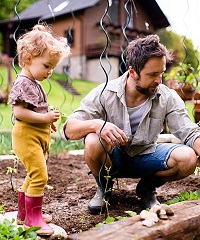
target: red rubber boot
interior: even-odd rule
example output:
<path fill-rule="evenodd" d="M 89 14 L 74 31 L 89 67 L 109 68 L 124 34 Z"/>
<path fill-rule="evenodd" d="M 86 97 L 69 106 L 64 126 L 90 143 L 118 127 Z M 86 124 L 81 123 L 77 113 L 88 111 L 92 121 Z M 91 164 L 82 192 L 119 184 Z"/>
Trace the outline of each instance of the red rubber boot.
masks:
<path fill-rule="evenodd" d="M 36 233 L 39 235 L 51 235 L 55 232 L 54 231 L 44 220 L 42 216 L 41 210 L 42 210 L 43 195 L 27 195 L 26 193 L 25 198 L 25 209 L 26 215 L 25 219 L 24 226 L 26 229 L 34 226 L 38 226 L 41 227 Z"/>
<path fill-rule="evenodd" d="M 25 214 L 25 193 L 19 190 L 18 193 L 18 210 L 17 219 L 17 223 L 18 225 L 22 225 L 24 224 Z"/>
<path fill-rule="evenodd" d="M 18 193 L 18 207 L 17 222 L 18 225 L 22 225 L 24 224 L 25 216 L 25 194 L 23 190 L 22 192 L 19 188 Z M 42 216 L 45 222 L 48 223 L 52 221 L 52 216 L 48 214 L 42 214 Z"/>

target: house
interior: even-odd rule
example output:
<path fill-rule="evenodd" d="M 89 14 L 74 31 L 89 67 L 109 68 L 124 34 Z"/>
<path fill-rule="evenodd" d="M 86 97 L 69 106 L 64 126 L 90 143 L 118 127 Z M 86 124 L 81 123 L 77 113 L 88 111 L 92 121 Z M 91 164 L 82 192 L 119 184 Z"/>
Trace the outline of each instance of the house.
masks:
<path fill-rule="evenodd" d="M 15 57 L 15 40 L 25 29 L 29 29 L 40 20 L 52 25 L 52 28 L 55 34 L 67 37 L 72 50 L 72 54 L 69 60 L 64 61 L 54 70 L 58 72 L 63 72 L 63 68 L 69 70 L 70 77 L 75 78 L 85 79 L 98 82 L 103 82 L 107 79 L 103 67 L 109 75 L 109 79 L 117 77 L 125 70 L 123 58 L 123 49 L 127 46 L 127 42 L 139 36 L 142 36 L 154 33 L 157 29 L 169 27 L 169 22 L 155 0 L 136 0 L 132 1 L 118 0 L 48 0 L 40 0 L 33 4 L 28 8 L 19 14 L 19 20 L 17 16 L 13 20 L 0 21 L 0 31 L 3 35 L 3 53 L 7 53 L 9 57 Z"/>

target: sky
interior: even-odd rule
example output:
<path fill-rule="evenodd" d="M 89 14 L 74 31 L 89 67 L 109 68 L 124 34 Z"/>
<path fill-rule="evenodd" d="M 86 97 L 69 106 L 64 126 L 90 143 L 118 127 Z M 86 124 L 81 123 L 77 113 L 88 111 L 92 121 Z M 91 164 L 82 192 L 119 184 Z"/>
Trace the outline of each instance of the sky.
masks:
<path fill-rule="evenodd" d="M 156 0 L 159 6 L 167 18 L 171 26 L 170 29 L 178 34 L 182 35 L 192 40 L 194 46 L 200 50 L 200 0 Z"/>

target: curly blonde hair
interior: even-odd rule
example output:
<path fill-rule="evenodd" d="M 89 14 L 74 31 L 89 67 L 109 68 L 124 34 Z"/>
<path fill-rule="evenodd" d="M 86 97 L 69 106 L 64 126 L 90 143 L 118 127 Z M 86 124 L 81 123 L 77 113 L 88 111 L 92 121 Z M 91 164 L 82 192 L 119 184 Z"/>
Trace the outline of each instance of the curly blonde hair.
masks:
<path fill-rule="evenodd" d="M 27 32 L 18 38 L 17 43 L 17 50 L 19 66 L 23 67 L 26 61 L 27 55 L 30 54 L 34 58 L 39 57 L 43 55 L 44 51 L 48 51 L 50 56 L 52 56 L 56 55 L 60 57 L 60 60 L 62 60 L 70 55 L 70 48 L 67 43 L 67 39 L 63 37 L 53 36 L 51 29 L 47 26 L 49 25 L 42 24 L 38 24 L 33 27 L 31 31 Z"/>

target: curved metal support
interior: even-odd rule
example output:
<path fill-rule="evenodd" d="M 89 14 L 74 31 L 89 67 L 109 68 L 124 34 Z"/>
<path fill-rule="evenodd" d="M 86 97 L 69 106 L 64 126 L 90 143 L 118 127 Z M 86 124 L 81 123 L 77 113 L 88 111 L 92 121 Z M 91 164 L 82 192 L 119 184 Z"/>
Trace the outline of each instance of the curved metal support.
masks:
<path fill-rule="evenodd" d="M 16 34 L 20 26 L 21 22 L 20 16 L 19 15 L 17 11 L 17 7 L 21 1 L 22 0 L 17 0 L 19 1 L 15 4 L 14 11 L 18 19 L 18 25 L 14 32 L 13 37 L 14 41 L 17 42 L 16 38 Z M 17 74 L 18 73 L 16 68 L 15 65 L 15 60 L 16 60 L 18 55 L 16 54 L 12 62 L 12 66 L 16 73 Z"/>
<path fill-rule="evenodd" d="M 131 15 L 128 10 L 128 7 L 127 7 L 130 2 L 131 5 L 131 0 L 127 0 L 124 6 L 124 9 L 126 14 L 126 18 L 122 26 L 122 32 L 124 36 L 124 40 L 121 45 L 120 47 L 121 51 L 121 58 L 122 62 L 121 60 L 119 68 L 121 74 L 125 73 L 123 71 L 123 66 L 122 68 L 123 64 L 125 68 L 126 65 L 124 55 L 125 54 L 125 50 L 127 46 L 129 41 L 127 36 L 126 33 L 126 29 L 129 23 L 130 23 Z"/>

